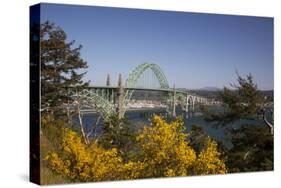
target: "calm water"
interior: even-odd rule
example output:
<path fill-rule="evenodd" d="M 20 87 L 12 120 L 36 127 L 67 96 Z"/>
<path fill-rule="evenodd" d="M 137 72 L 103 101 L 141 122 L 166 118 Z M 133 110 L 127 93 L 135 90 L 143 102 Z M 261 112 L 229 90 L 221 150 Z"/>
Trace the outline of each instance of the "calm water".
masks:
<path fill-rule="evenodd" d="M 188 133 L 191 129 L 192 125 L 197 125 L 203 128 L 206 134 L 218 141 L 222 141 L 225 146 L 231 147 L 231 142 L 226 139 L 225 132 L 225 128 L 217 124 L 205 121 L 203 118 L 201 112 L 197 111 L 190 113 L 186 113 L 177 108 L 177 115 L 182 115 L 184 119 L 184 124 Z M 149 117 L 154 114 L 158 114 L 164 116 L 169 121 L 167 114 L 164 109 L 156 109 L 154 110 L 150 109 L 148 110 L 139 110 L 126 112 L 125 116 L 129 119 L 133 127 L 137 129 L 141 127 L 146 124 L 150 124 Z M 98 116 L 95 113 L 83 114 L 83 125 L 85 126 L 86 132 L 90 131 L 91 127 L 96 121 Z M 240 120 L 230 125 L 234 128 L 238 128 L 241 124 L 251 124 L 264 125 L 263 120 Z M 74 130 L 79 128 L 79 122 L 77 117 L 74 117 L 72 122 Z M 103 123 L 101 120 L 97 129 L 97 132 L 101 132 Z"/>

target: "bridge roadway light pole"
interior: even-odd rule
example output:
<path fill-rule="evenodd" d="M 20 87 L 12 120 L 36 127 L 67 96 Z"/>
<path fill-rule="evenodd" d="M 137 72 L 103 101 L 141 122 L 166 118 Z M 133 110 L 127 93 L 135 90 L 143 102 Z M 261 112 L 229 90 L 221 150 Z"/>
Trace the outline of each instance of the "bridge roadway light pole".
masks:
<path fill-rule="evenodd" d="M 118 115 L 118 117 L 120 120 L 123 116 L 123 112 L 124 108 L 123 103 L 124 89 L 122 85 L 122 76 L 123 75 L 119 74 L 118 81 L 117 96 L 117 106 L 116 111 Z"/>
<path fill-rule="evenodd" d="M 175 83 L 173 86 L 173 107 L 172 116 L 175 117 L 176 117 L 176 96 Z"/>

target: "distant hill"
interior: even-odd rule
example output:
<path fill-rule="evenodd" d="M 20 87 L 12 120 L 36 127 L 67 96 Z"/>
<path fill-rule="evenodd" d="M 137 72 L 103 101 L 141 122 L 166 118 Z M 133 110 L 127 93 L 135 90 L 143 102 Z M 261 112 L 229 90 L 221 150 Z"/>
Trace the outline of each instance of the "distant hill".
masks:
<path fill-rule="evenodd" d="M 219 100 L 220 98 L 220 94 L 223 90 L 217 87 L 203 87 L 205 88 L 195 89 L 177 88 L 178 89 L 184 91 L 186 91 L 192 94 L 198 95 L 204 97 Z M 267 101 L 273 101 L 274 97 L 274 91 L 272 90 L 260 90 L 260 91 L 263 95 L 267 97 Z M 235 91 L 234 89 L 233 91 Z"/>
<path fill-rule="evenodd" d="M 218 91 L 223 90 L 221 88 L 210 86 L 206 87 L 204 87 L 196 90 L 210 91 Z"/>
<path fill-rule="evenodd" d="M 180 88 L 176 88 L 180 90 L 190 92 L 188 93 L 193 94 L 208 98 L 213 99 L 219 99 L 220 92 L 223 91 L 219 88 L 215 87 L 203 87 L 205 88 L 197 89 L 192 89 Z"/>

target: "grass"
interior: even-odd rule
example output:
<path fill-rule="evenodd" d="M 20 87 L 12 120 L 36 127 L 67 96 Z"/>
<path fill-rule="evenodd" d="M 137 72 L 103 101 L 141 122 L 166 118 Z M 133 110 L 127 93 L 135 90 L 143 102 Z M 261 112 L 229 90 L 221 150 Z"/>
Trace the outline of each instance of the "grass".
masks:
<path fill-rule="evenodd" d="M 41 180 L 40 178 L 41 185 L 59 184 L 71 183 L 71 181 L 70 181 L 64 177 L 54 172 L 46 166 L 42 165 L 41 168 Z"/>
<path fill-rule="evenodd" d="M 61 141 L 62 125 L 57 125 L 47 124 L 49 125 L 42 126 L 42 133 L 40 137 L 41 162 L 40 175 L 40 181 L 41 185 L 56 184 L 60 184 L 71 183 L 71 181 L 63 176 L 58 174 L 48 167 L 48 166 L 44 160 L 43 162 L 43 160 L 50 151 L 54 151 L 58 149 L 59 144 Z"/>

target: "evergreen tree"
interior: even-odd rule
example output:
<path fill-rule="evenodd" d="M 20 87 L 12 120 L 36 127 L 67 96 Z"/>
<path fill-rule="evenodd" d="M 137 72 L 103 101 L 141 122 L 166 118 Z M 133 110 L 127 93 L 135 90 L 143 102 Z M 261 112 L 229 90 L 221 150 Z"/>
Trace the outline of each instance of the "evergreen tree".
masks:
<path fill-rule="evenodd" d="M 130 151 L 132 150 L 135 145 L 136 139 L 135 141 L 136 133 L 132 126 L 130 128 L 130 123 L 128 119 L 127 118 L 123 118 L 119 119 L 117 115 L 110 117 L 109 121 L 104 122 L 102 133 L 101 137 L 98 143 L 102 146 L 107 149 L 112 148 L 117 148 L 125 159 L 126 158 L 130 155 Z"/>
<path fill-rule="evenodd" d="M 241 172 L 258 171 L 262 171 L 273 170 L 273 138 L 269 131 L 267 127 L 259 125 L 244 125 L 239 129 L 232 129 L 230 134 L 232 143 L 234 147 L 225 152 L 228 156 L 227 165 L 231 172 Z"/>
<path fill-rule="evenodd" d="M 257 85 L 253 81 L 252 75 L 247 75 L 245 79 L 238 75 L 237 84 L 232 84 L 232 89 L 227 88 L 225 87 L 221 95 L 223 110 L 219 112 L 215 112 L 207 108 L 203 108 L 205 119 L 212 122 L 217 122 L 226 128 L 225 130 L 227 137 L 231 140 L 233 147 L 229 149 L 224 147 L 224 150 L 228 157 L 227 166 L 230 172 L 243 172 L 254 171 L 273 170 L 273 142 L 272 127 L 268 126 L 268 123 L 260 124 L 245 124 L 238 128 L 234 129 L 232 123 L 241 119 L 261 119 L 264 112 L 265 102 L 265 98 L 258 89 Z"/>
<path fill-rule="evenodd" d="M 231 84 L 232 88 L 224 87 L 223 91 L 220 95 L 220 99 L 222 103 L 223 107 L 223 112 L 214 112 L 205 108 L 203 108 L 206 120 L 219 122 L 223 125 L 226 125 L 240 119 L 251 119 L 260 117 L 264 107 L 264 98 L 260 91 L 258 90 L 257 85 L 253 82 L 253 78 L 251 74 L 247 75 L 246 78 L 242 78 L 237 72 L 238 78 L 237 80 L 238 84 Z"/>
<path fill-rule="evenodd" d="M 194 149 L 197 155 L 205 146 L 206 142 L 208 138 L 208 137 L 204 131 L 203 128 L 197 125 L 192 125 L 192 127 L 189 138 L 190 146 L 192 146 Z"/>
<path fill-rule="evenodd" d="M 66 102 L 68 93 L 67 87 L 72 87 L 81 88 L 87 84 L 82 81 L 82 77 L 87 72 L 83 72 L 83 69 L 87 68 L 87 62 L 82 59 L 81 56 L 80 51 L 82 47 L 80 44 L 78 47 L 73 47 L 75 41 L 67 42 L 67 36 L 65 32 L 59 27 L 52 23 L 48 21 L 40 25 L 40 49 L 41 71 L 41 110 L 46 111 L 50 111 L 55 112 L 59 110 L 62 104 Z"/>

